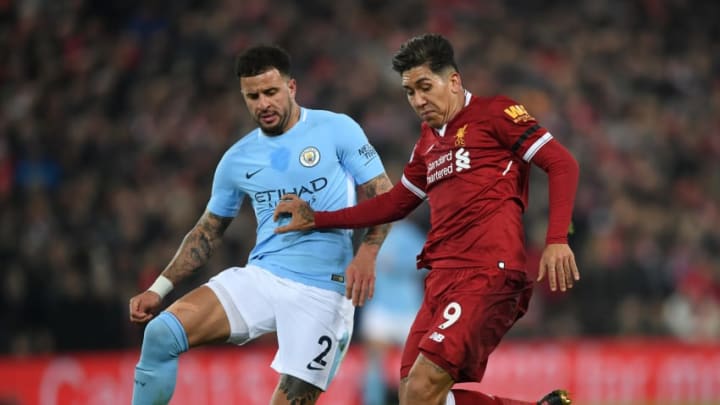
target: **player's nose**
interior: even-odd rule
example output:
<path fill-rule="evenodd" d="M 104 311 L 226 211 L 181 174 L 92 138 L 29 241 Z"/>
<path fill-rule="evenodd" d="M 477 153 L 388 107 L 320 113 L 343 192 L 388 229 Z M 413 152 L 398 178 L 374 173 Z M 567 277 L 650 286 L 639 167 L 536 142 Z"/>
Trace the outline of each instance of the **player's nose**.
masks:
<path fill-rule="evenodd" d="M 410 101 L 413 107 L 418 108 L 423 107 L 421 106 L 425 105 L 426 101 L 425 97 L 419 92 L 415 92 L 411 97 Z"/>
<path fill-rule="evenodd" d="M 271 105 L 271 101 L 269 97 L 261 94 L 258 99 L 257 101 L 257 105 L 259 109 L 262 112 L 266 112 L 269 108 Z"/>

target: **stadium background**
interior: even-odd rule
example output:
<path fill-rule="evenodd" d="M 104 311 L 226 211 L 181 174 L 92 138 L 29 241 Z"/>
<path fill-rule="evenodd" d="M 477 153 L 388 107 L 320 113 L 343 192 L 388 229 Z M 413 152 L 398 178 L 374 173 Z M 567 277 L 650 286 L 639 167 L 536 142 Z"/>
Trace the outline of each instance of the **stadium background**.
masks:
<path fill-rule="evenodd" d="M 527 370 L 546 370 L 557 363 L 585 403 L 720 403 L 720 28 L 720 2 L 687 0 L 531 1 L 412 0 L 198 1 L 0 0 L 0 378 L 0 404 L 125 403 L 142 330 L 127 321 L 127 300 L 154 280 L 206 205 L 213 167 L 224 150 L 252 126 L 232 71 L 235 53 L 258 42 L 281 44 L 292 53 L 301 105 L 345 112 L 359 121 L 387 164 L 400 164 L 407 158 L 417 134 L 418 120 L 407 104 L 389 59 L 403 41 L 423 31 L 441 32 L 453 41 L 466 87 L 476 94 L 506 93 L 520 101 L 574 153 L 582 168 L 571 239 L 583 279 L 568 295 L 550 295 L 545 285 L 537 287 L 531 311 L 514 329 L 494 361 L 516 382 L 537 378 Z M 250 388 L 258 378 L 274 378 L 266 363 L 272 337 L 245 348 L 208 349 L 181 361 L 181 393 L 193 361 L 205 365 L 198 374 L 232 375 L 232 382 L 212 385 L 221 403 L 251 403 L 249 396 L 265 401 L 267 396 Z M 254 220 L 246 207 L 228 231 L 223 248 L 204 270 L 168 297 L 174 299 L 226 266 L 243 263 L 254 241 Z M 542 246 L 547 208 L 543 174 L 534 172 L 530 208 L 526 216 L 533 272 Z M 354 377 L 362 368 L 362 353 L 356 349 L 341 370 L 343 395 L 323 403 L 355 403 Z M 46 380 L 53 372 L 76 381 L 48 389 Z M 110 381 L 116 391 L 90 392 L 89 381 Z M 427 227 L 423 214 L 412 218 Z M 227 368 L 211 374 L 215 363 Z M 195 396 L 194 403 L 215 403 Z"/>

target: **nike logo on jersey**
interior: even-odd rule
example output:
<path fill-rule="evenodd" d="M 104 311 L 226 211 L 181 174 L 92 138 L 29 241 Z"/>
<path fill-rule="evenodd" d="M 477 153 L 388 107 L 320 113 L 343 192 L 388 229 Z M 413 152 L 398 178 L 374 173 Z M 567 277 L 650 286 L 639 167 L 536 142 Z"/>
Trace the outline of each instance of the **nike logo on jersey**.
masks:
<path fill-rule="evenodd" d="M 245 177 L 246 175 L 246 179 L 250 179 L 252 177 L 256 174 L 260 172 L 260 171 L 264 169 L 262 168 L 252 172 L 246 172 Z"/>
<path fill-rule="evenodd" d="M 312 362 L 311 362 L 306 365 L 307 369 L 312 370 L 322 370 L 325 368 L 323 367 L 318 367 L 313 365 Z"/>

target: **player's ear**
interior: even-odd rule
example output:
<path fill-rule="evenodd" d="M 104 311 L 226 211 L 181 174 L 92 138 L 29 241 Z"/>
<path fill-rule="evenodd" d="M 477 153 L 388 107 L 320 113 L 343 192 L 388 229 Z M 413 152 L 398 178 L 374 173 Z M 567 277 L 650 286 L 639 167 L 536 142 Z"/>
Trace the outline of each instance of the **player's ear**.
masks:
<path fill-rule="evenodd" d="M 448 79 L 449 87 L 453 93 L 458 93 L 463 92 L 462 80 L 460 75 L 460 73 L 454 70 L 449 74 Z"/>
<path fill-rule="evenodd" d="M 297 88 L 296 80 L 294 78 L 290 78 L 289 80 L 288 78 L 287 84 L 290 94 L 293 97 L 295 97 Z"/>

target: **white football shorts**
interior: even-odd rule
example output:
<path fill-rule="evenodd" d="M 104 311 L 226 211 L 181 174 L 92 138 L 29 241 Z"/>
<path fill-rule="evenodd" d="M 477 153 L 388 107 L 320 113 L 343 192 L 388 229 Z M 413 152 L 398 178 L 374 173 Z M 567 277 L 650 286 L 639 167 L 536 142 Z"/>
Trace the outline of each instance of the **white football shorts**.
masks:
<path fill-rule="evenodd" d="M 351 301 L 336 292 L 307 285 L 279 277 L 255 265 L 228 268 L 209 280 L 206 285 L 215 292 L 228 317 L 231 331 L 229 342 L 241 345 L 266 333 L 277 331 L 278 349 L 271 367 L 279 373 L 293 376 L 325 390 L 337 372 L 340 364 L 347 351 L 352 334 L 354 310 Z"/>

